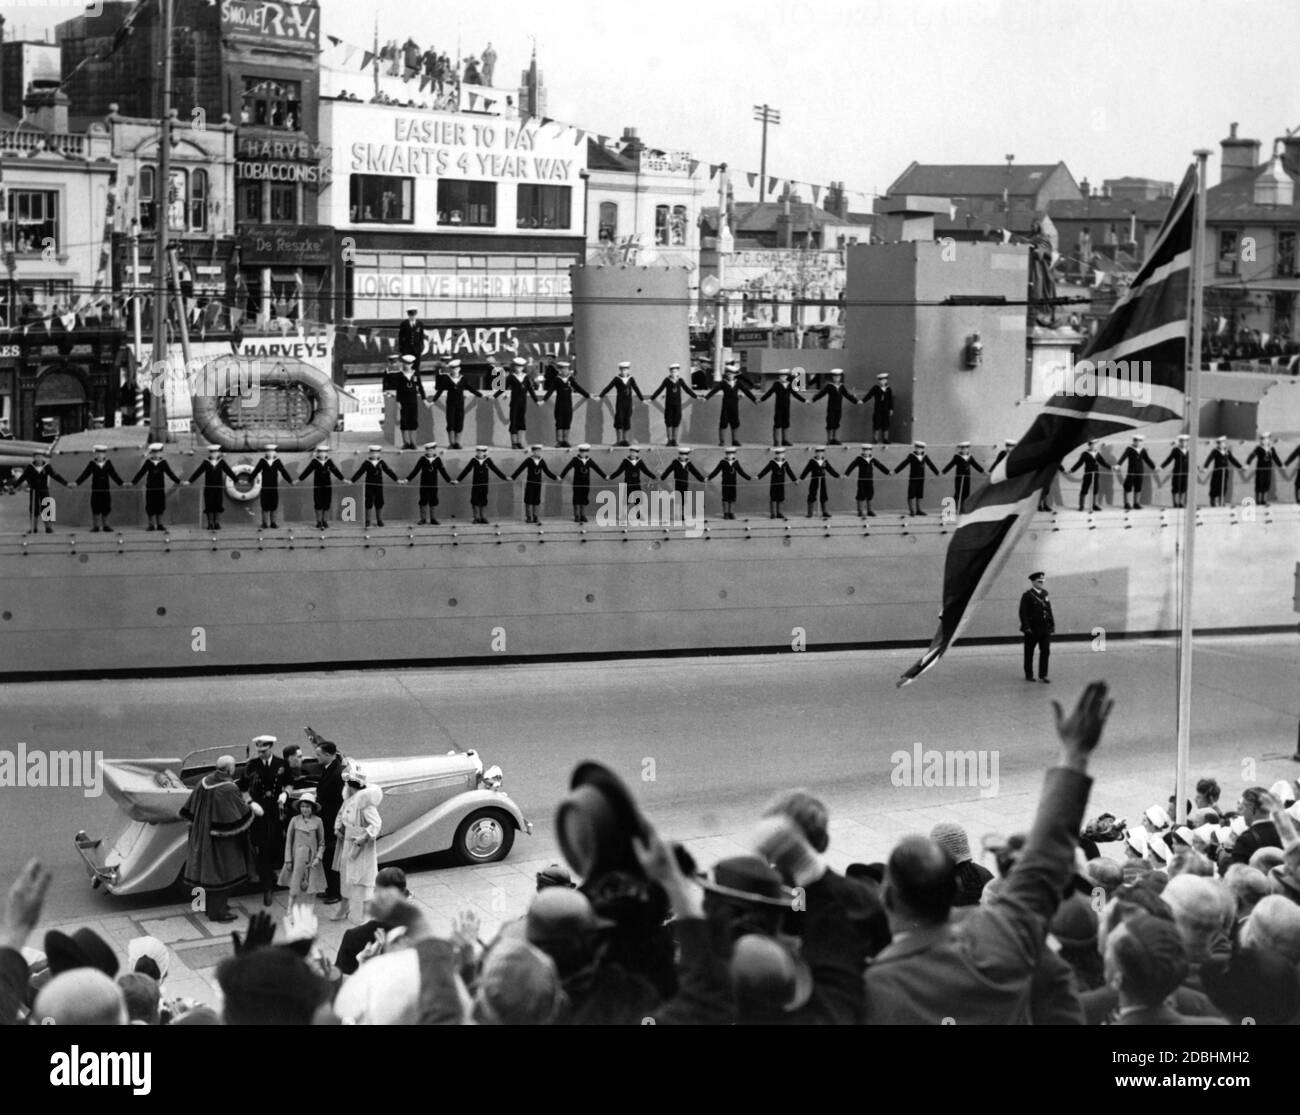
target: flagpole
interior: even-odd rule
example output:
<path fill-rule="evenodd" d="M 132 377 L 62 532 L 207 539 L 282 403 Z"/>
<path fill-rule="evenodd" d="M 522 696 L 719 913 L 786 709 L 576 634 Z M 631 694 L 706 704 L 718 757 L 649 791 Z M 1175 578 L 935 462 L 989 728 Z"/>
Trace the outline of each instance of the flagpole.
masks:
<path fill-rule="evenodd" d="M 1188 434 L 1188 477 L 1191 500 L 1185 503 L 1183 521 L 1183 554 L 1181 563 L 1179 664 L 1175 798 L 1175 816 L 1178 824 L 1186 824 L 1190 753 L 1192 660 L 1193 646 L 1193 563 L 1196 522 L 1196 486 L 1192 483 L 1199 428 L 1200 391 L 1199 382 L 1201 366 L 1203 310 L 1203 263 L 1206 231 L 1205 212 L 1207 162 L 1210 152 L 1204 148 L 1194 152 L 1197 162 L 1197 180 L 1196 207 L 1191 250 L 1189 303 L 1191 312 L 1184 432 Z"/>

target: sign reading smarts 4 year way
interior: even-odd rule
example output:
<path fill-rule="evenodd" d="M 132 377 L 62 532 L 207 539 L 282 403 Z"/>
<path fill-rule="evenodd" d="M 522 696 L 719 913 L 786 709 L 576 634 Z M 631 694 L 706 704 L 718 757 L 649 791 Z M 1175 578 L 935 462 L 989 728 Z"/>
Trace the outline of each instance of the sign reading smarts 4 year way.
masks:
<path fill-rule="evenodd" d="M 523 126 L 517 122 L 488 119 L 481 122 L 450 118 L 397 116 L 388 125 L 390 133 L 384 142 L 359 141 L 351 143 L 349 171 L 357 173 L 547 183 L 573 183 L 584 166 L 572 153 L 572 143 L 564 153 L 545 149 L 554 145 L 542 142 L 539 128 Z"/>
<path fill-rule="evenodd" d="M 320 11 L 316 0 L 222 0 L 221 7 L 222 34 L 282 43 L 296 43 L 306 45 L 318 45 L 320 37 Z"/>

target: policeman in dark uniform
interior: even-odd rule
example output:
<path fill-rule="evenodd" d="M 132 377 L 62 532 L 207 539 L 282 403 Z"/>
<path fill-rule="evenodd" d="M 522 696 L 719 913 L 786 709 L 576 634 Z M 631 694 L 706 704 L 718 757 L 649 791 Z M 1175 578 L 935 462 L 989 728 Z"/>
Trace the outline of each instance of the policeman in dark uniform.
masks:
<path fill-rule="evenodd" d="M 1022 595 L 1019 608 L 1020 628 L 1024 638 L 1024 673 L 1026 681 L 1034 682 L 1033 661 L 1035 647 L 1039 649 L 1038 681 L 1049 683 L 1048 675 L 1051 637 L 1054 632 L 1054 619 L 1048 593 L 1045 588 L 1045 572 L 1039 571 L 1030 575 L 1031 588 Z"/>
<path fill-rule="evenodd" d="M 434 525 L 439 525 L 435 511 L 439 502 L 438 487 L 438 479 L 439 475 L 450 484 L 458 484 L 450 476 L 441 457 L 436 442 L 429 442 L 423 446 L 425 453 L 417 462 L 407 478 L 408 482 L 420 476 L 419 500 L 420 526 L 430 522 Z"/>
<path fill-rule="evenodd" d="M 705 478 L 689 459 L 692 449 L 688 447 L 679 447 L 677 460 L 671 462 L 660 476 L 661 481 L 672 475 L 674 482 L 674 512 L 681 510 L 684 523 L 684 517 L 687 497 L 690 491 L 690 482 L 692 477 L 703 483 Z"/>
<path fill-rule="evenodd" d="M 680 363 L 671 363 L 668 367 L 668 374 L 650 396 L 652 402 L 662 393 L 665 397 L 664 408 L 664 418 L 666 430 L 666 446 L 677 446 L 677 434 L 682 418 L 682 394 L 688 395 L 693 399 L 698 399 L 697 395 L 688 382 L 680 376 Z"/>
<path fill-rule="evenodd" d="M 925 470 L 927 466 L 937 477 L 940 473 L 926 452 L 926 443 L 922 441 L 915 441 L 913 451 L 893 470 L 896 475 L 905 468 L 909 469 L 907 496 L 909 514 L 923 516 L 927 514 L 920 506 L 924 495 Z"/>
<path fill-rule="evenodd" d="M 823 398 L 827 399 L 826 417 L 827 443 L 831 445 L 841 445 L 836 435 L 842 419 L 843 399 L 857 406 L 860 400 L 851 393 L 843 384 L 843 369 L 835 368 L 830 371 L 831 382 L 823 385 L 811 401 L 815 402 Z"/>
<path fill-rule="evenodd" d="M 845 470 L 845 478 L 855 472 L 859 472 L 856 495 L 858 517 L 875 517 L 875 513 L 871 509 L 871 502 L 874 497 L 874 473 L 878 471 L 882 474 L 889 475 L 889 469 L 873 457 L 873 446 L 862 444 L 860 453 Z"/>
<path fill-rule="evenodd" d="M 964 504 L 970 490 L 971 470 L 984 474 L 984 468 L 971 456 L 971 442 L 967 440 L 958 443 L 957 451 L 942 471 L 944 475 L 955 469 L 956 473 L 954 480 L 954 499 L 958 513 L 964 513 Z"/>
<path fill-rule="evenodd" d="M 1145 471 L 1144 466 L 1156 469 L 1155 463 L 1143 446 L 1144 439 L 1143 435 L 1133 435 L 1132 443 L 1119 458 L 1116 466 L 1117 470 L 1127 465 L 1127 471 L 1123 480 L 1123 490 L 1126 510 L 1141 510 L 1140 501 Z M 1133 506 L 1130 509 L 1130 493 Z"/>
<path fill-rule="evenodd" d="M 615 470 L 609 474 L 608 480 L 612 482 L 624 482 L 629 508 L 632 494 L 642 492 L 641 476 L 654 480 L 655 475 L 640 458 L 640 446 L 633 445 L 628 448 L 627 455 Z"/>
<path fill-rule="evenodd" d="M 288 773 L 285 761 L 274 755 L 273 748 L 278 740 L 274 735 L 262 735 L 252 739 L 257 754 L 245 764 L 244 771 L 238 782 L 239 789 L 262 808 L 261 816 L 255 817 L 250 830 L 255 862 L 263 891 L 264 906 L 270 906 L 278 872 L 283 860 L 284 831 L 281 825 L 278 797 L 288 787 Z"/>
<path fill-rule="evenodd" d="M 92 532 L 112 530 L 106 518 L 111 512 L 111 496 L 110 481 L 121 487 L 123 483 L 107 456 L 108 450 L 107 445 L 95 445 L 93 448 L 94 456 L 72 486 L 76 487 L 89 478 L 91 482 L 91 498 L 90 502 L 93 522 Z"/>
<path fill-rule="evenodd" d="M 526 471 L 524 494 L 524 501 L 527 523 L 540 523 L 538 512 L 542 491 L 543 476 L 558 480 L 541 456 L 543 448 L 540 444 L 531 445 L 531 456 L 525 458 L 512 474 L 511 479 L 516 479 Z"/>
<path fill-rule="evenodd" d="M 511 448 L 522 449 L 521 436 L 526 430 L 526 414 L 527 400 L 531 398 L 534 403 L 538 402 L 534 389 L 527 377 L 527 360 L 521 356 L 512 359 L 512 368 L 502 387 L 495 392 L 493 397 L 499 397 L 504 394 L 508 394 L 509 431 L 511 438 Z"/>
<path fill-rule="evenodd" d="M 1189 458 L 1188 449 L 1189 435 L 1179 434 L 1175 444 L 1159 467 L 1163 469 L 1173 464 L 1172 481 L 1172 492 L 1173 508 L 1185 508 L 1189 469 Z"/>
<path fill-rule="evenodd" d="M 555 396 L 554 417 L 556 432 L 556 446 L 569 448 L 568 436 L 572 425 L 573 413 L 573 397 L 575 393 L 585 399 L 590 399 L 590 394 L 574 377 L 570 363 L 562 360 L 556 364 L 557 377 L 547 390 L 543 402 Z"/>
<path fill-rule="evenodd" d="M 617 446 L 628 447 L 632 420 L 632 394 L 639 400 L 644 401 L 644 397 L 630 371 L 630 361 L 619 362 L 619 372 L 601 392 L 599 397 L 602 398 L 612 390 L 616 392 L 614 418 L 614 424 Z"/>
<path fill-rule="evenodd" d="M 889 374 L 883 372 L 876 375 L 877 383 L 864 396 L 863 403 L 874 400 L 873 417 L 873 439 L 885 445 L 889 445 L 894 401 L 892 389 L 889 385 Z"/>
<path fill-rule="evenodd" d="M 1098 450 L 1096 439 L 1091 439 L 1086 442 L 1086 447 L 1069 471 L 1072 475 L 1082 467 L 1084 469 L 1079 498 L 1079 512 L 1084 511 L 1088 495 L 1092 493 L 1092 511 L 1097 512 L 1102 510 L 1099 502 L 1100 490 L 1100 471 L 1102 467 L 1111 468 Z"/>
<path fill-rule="evenodd" d="M 299 475 L 299 482 L 305 481 L 308 477 L 313 477 L 313 503 L 316 516 L 315 526 L 320 530 L 328 527 L 328 519 L 332 504 L 332 476 L 342 482 L 343 475 L 329 456 L 328 446 L 321 444 L 316 447 L 313 458 Z"/>
<path fill-rule="evenodd" d="M 472 474 L 470 503 L 473 516 L 472 523 L 489 526 L 485 511 L 489 495 L 490 477 L 493 473 L 503 481 L 509 479 L 489 457 L 489 447 L 482 445 L 478 445 L 474 459 L 470 460 L 459 475 L 457 480 L 463 480 Z"/>
<path fill-rule="evenodd" d="M 398 423 L 402 439 L 402 449 L 412 449 L 416 448 L 414 440 L 419 427 L 421 403 L 426 399 L 426 392 L 416 366 L 416 357 L 408 353 L 401 356 L 402 366 L 401 374 L 395 382 L 394 391 L 399 410 Z"/>
<path fill-rule="evenodd" d="M 275 530 L 278 526 L 275 519 L 279 504 L 278 478 L 283 478 L 286 484 L 292 486 L 293 482 L 283 463 L 278 457 L 276 444 L 268 444 L 265 448 L 263 458 L 256 463 L 250 476 L 250 481 L 255 482 L 260 478 L 262 482 L 259 497 L 263 528 L 269 527 Z"/>
<path fill-rule="evenodd" d="M 721 393 L 722 399 L 719 422 L 719 446 L 725 445 L 725 432 L 730 429 L 733 446 L 739 446 L 738 436 L 739 418 L 739 396 L 742 392 L 752 402 L 758 402 L 747 384 L 738 378 L 739 368 L 738 364 L 728 363 L 725 368 L 723 380 L 714 385 L 705 398 Z"/>
<path fill-rule="evenodd" d="M 735 519 L 733 510 L 737 495 L 737 476 L 746 480 L 751 479 L 736 459 L 736 449 L 728 446 L 725 450 L 724 458 L 719 461 L 706 479 L 710 480 L 721 474 L 721 499 L 724 519 Z"/>
<path fill-rule="evenodd" d="M 166 498 L 165 479 L 169 477 L 173 482 L 174 487 L 180 486 L 182 482 L 163 458 L 164 443 L 153 443 L 148 446 L 148 456 L 132 479 L 131 485 L 138 485 L 141 479 L 145 479 L 145 508 L 148 521 L 147 531 L 164 530 L 162 518 L 166 510 Z"/>
<path fill-rule="evenodd" d="M 216 444 L 208 447 L 208 460 L 199 465 L 190 478 L 190 484 L 202 477 L 204 485 L 203 498 L 203 509 L 206 529 L 221 530 L 220 517 L 224 510 L 225 480 L 235 481 L 235 474 L 228 464 L 222 457 L 222 448 Z"/>
<path fill-rule="evenodd" d="M 460 440 L 465 420 L 465 397 L 479 398 L 481 394 L 462 378 L 460 359 L 452 359 L 445 364 L 445 373 L 437 382 L 437 388 L 434 399 L 435 403 L 444 394 L 446 395 L 445 418 L 449 446 L 454 449 L 461 449 Z"/>
<path fill-rule="evenodd" d="M 402 322 L 399 328 L 398 351 L 400 355 L 413 357 L 412 363 L 415 374 L 419 375 L 419 364 L 426 346 L 425 326 L 417 319 L 417 308 L 409 308 L 407 312 L 407 320 Z"/>
<path fill-rule="evenodd" d="M 1254 496 L 1256 504 L 1260 506 L 1267 506 L 1273 480 L 1273 467 L 1282 468 L 1282 462 L 1271 440 L 1271 434 L 1266 432 L 1260 436 L 1259 444 L 1255 447 L 1247 458 L 1246 466 L 1254 465 Z"/>
<path fill-rule="evenodd" d="M 365 527 L 370 527 L 370 513 L 373 507 L 377 527 L 383 527 L 382 512 L 384 504 L 384 474 L 398 482 L 398 478 L 382 457 L 382 446 L 373 445 L 368 447 L 369 458 L 361 464 L 351 477 L 351 483 L 355 483 L 364 476 L 364 493 Z"/>
<path fill-rule="evenodd" d="M 786 436 L 790 425 L 790 398 L 796 398 L 803 404 L 808 400 L 792 386 L 790 372 L 782 370 L 778 372 L 778 378 L 759 399 L 760 403 L 771 397 L 775 397 L 773 416 L 773 444 L 787 447 L 791 445 Z"/>
<path fill-rule="evenodd" d="M 819 447 L 814 450 L 814 458 L 807 462 L 801 474 L 800 479 L 811 477 L 808 490 L 807 517 L 813 517 L 815 503 L 820 503 L 821 517 L 828 520 L 831 516 L 827 509 L 827 493 L 826 475 L 838 478 L 838 474 L 825 458 L 826 451 L 825 447 Z"/>
<path fill-rule="evenodd" d="M 1211 469 L 1209 490 L 1210 506 L 1215 507 L 1221 506 L 1226 492 L 1228 467 L 1230 465 L 1242 472 L 1242 466 L 1228 447 L 1226 436 L 1219 436 L 1216 440 L 1216 444 L 1204 463 L 1203 469 Z"/>
<path fill-rule="evenodd" d="M 33 455 L 33 462 L 26 466 L 16 483 L 15 488 L 27 483 L 30 494 L 31 533 L 36 533 L 39 522 L 44 521 L 45 533 L 53 533 L 51 519 L 54 518 L 54 505 L 49 493 L 49 484 L 51 480 L 67 487 L 67 481 L 58 474 L 48 463 L 48 452 L 38 449 Z"/>
<path fill-rule="evenodd" d="M 792 482 L 797 482 L 797 477 L 786 460 L 784 447 L 778 446 L 772 448 L 774 459 L 766 464 L 757 476 L 758 480 L 770 475 L 769 499 L 770 503 L 770 519 L 786 519 L 781 510 L 785 495 L 785 482 L 787 478 Z"/>
<path fill-rule="evenodd" d="M 594 472 L 603 479 L 607 479 L 601 468 L 589 457 L 591 446 L 587 443 L 582 443 L 577 448 L 577 456 L 571 458 L 559 474 L 561 479 L 573 471 L 572 496 L 575 523 L 587 523 L 586 510 L 589 500 L 591 472 Z"/>

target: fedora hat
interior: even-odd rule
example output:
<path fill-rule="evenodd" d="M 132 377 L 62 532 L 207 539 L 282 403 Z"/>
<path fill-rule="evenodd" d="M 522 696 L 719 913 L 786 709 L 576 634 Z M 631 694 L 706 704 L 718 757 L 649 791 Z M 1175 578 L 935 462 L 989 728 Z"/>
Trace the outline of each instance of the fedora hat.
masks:
<path fill-rule="evenodd" d="M 578 876 L 590 880 L 609 871 L 623 871 L 642 877 L 643 872 L 632 842 L 633 836 L 646 839 L 647 827 L 634 800 L 621 779 L 605 766 L 587 760 L 576 767 L 571 778 L 569 795 L 560 803 L 556 813 L 556 836 L 564 859 Z"/>
<path fill-rule="evenodd" d="M 102 937 L 90 928 L 82 927 L 68 935 L 56 930 L 47 931 L 44 940 L 44 949 L 50 969 L 55 975 L 78 968 L 87 967 L 98 969 L 111 978 L 115 977 L 120 967 L 118 959 L 113 950 Z"/>
<path fill-rule="evenodd" d="M 784 884 L 779 873 L 758 855 L 741 855 L 720 860 L 714 866 L 710 875 L 701 882 L 705 890 L 720 897 L 753 905 L 794 909 L 795 892 Z"/>

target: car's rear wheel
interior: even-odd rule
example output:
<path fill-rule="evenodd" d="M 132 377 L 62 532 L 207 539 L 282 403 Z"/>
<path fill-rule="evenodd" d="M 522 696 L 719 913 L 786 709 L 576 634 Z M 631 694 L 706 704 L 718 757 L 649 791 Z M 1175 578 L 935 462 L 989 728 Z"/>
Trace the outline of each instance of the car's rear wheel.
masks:
<path fill-rule="evenodd" d="M 471 814 L 459 825 L 454 839 L 453 850 L 458 860 L 464 864 L 478 864 L 495 862 L 505 858 L 513 845 L 515 830 L 513 819 L 503 811 L 492 809 L 482 809 Z"/>

